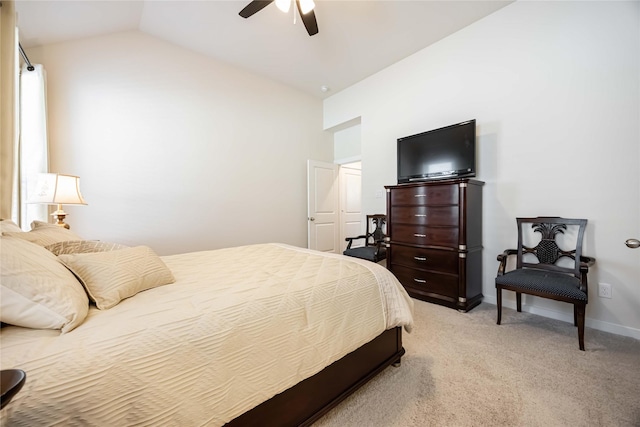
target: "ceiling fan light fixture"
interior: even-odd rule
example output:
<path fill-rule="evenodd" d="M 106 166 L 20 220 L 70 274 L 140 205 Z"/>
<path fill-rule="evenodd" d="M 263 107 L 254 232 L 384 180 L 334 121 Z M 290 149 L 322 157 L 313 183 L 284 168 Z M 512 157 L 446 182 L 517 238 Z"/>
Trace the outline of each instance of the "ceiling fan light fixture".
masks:
<path fill-rule="evenodd" d="M 299 0 L 300 4 L 300 9 L 302 14 L 306 14 L 313 10 L 315 8 L 315 4 L 313 0 Z"/>
<path fill-rule="evenodd" d="M 296 17 L 299 15 L 309 36 L 312 36 L 318 33 L 318 26 L 315 14 L 313 11 L 315 4 L 313 0 L 250 0 L 252 1 L 240 11 L 239 15 L 245 19 L 252 16 L 274 2 L 275 1 L 278 8 L 286 13 L 290 9 L 291 5 L 294 1 L 298 10 L 299 14 L 294 13 L 292 14 L 294 23 L 296 23 Z"/>
<path fill-rule="evenodd" d="M 287 14 L 289 10 L 291 5 L 292 0 L 275 0 L 275 3 L 278 8 L 279 9 L 283 12 Z"/>

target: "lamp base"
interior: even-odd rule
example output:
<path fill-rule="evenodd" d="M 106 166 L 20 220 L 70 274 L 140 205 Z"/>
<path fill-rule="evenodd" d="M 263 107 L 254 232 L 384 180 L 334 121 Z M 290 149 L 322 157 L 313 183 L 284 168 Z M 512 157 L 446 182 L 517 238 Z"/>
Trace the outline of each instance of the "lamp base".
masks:
<path fill-rule="evenodd" d="M 60 227 L 62 227 L 66 229 L 70 229 L 70 226 L 64 222 L 64 220 L 67 214 L 59 207 L 57 211 L 54 212 L 50 215 L 52 216 L 57 220 L 56 225 Z"/>

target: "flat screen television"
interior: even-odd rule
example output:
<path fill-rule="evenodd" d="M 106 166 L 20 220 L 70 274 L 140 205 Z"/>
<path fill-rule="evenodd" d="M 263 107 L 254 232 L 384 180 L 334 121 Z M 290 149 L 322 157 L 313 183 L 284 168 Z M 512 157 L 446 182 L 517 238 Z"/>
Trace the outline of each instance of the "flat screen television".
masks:
<path fill-rule="evenodd" d="M 475 136 L 476 123 L 475 119 L 460 123 L 397 139 L 397 172 L 399 184 L 417 181 L 424 181 L 448 178 L 465 177 L 474 177 L 476 173 Z"/>

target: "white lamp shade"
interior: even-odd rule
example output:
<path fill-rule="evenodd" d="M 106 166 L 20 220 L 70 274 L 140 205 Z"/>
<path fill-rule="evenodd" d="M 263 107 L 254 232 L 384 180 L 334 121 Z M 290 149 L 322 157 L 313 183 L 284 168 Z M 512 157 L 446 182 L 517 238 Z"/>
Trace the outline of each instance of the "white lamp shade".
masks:
<path fill-rule="evenodd" d="M 29 199 L 29 203 L 64 204 L 78 204 L 87 205 L 80 192 L 79 183 L 79 177 L 70 175 L 50 173 L 39 174 L 34 191 Z"/>

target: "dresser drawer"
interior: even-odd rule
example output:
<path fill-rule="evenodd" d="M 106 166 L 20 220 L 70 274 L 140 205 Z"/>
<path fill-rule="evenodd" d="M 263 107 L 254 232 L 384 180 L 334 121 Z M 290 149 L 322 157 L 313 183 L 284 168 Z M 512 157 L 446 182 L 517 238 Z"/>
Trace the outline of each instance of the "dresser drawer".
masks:
<path fill-rule="evenodd" d="M 456 300 L 458 296 L 458 276 L 452 275 L 428 272 L 397 265 L 392 265 L 392 271 L 401 283 L 409 290 L 414 290 L 422 294 L 436 294 L 439 296 L 445 296 L 450 298 Z"/>
<path fill-rule="evenodd" d="M 434 185 L 430 186 L 411 186 L 404 188 L 395 188 L 391 190 L 391 205 L 457 205 L 459 198 L 459 190 L 457 185 Z"/>
<path fill-rule="evenodd" d="M 391 241 L 424 246 L 438 246 L 456 248 L 458 247 L 458 236 L 459 232 L 457 227 L 435 227 L 415 225 L 394 224 L 391 225 Z"/>
<path fill-rule="evenodd" d="M 406 207 L 391 207 L 390 212 L 393 223 L 400 223 L 420 225 L 453 226 L 457 228 L 459 219 L 459 211 L 458 206 L 408 206 Z"/>
<path fill-rule="evenodd" d="M 390 263 L 402 265 L 408 267 L 426 270 L 430 270 L 454 274 L 458 274 L 458 269 L 459 257 L 457 252 L 433 249 L 423 249 L 398 245 L 393 245 L 391 251 Z"/>

